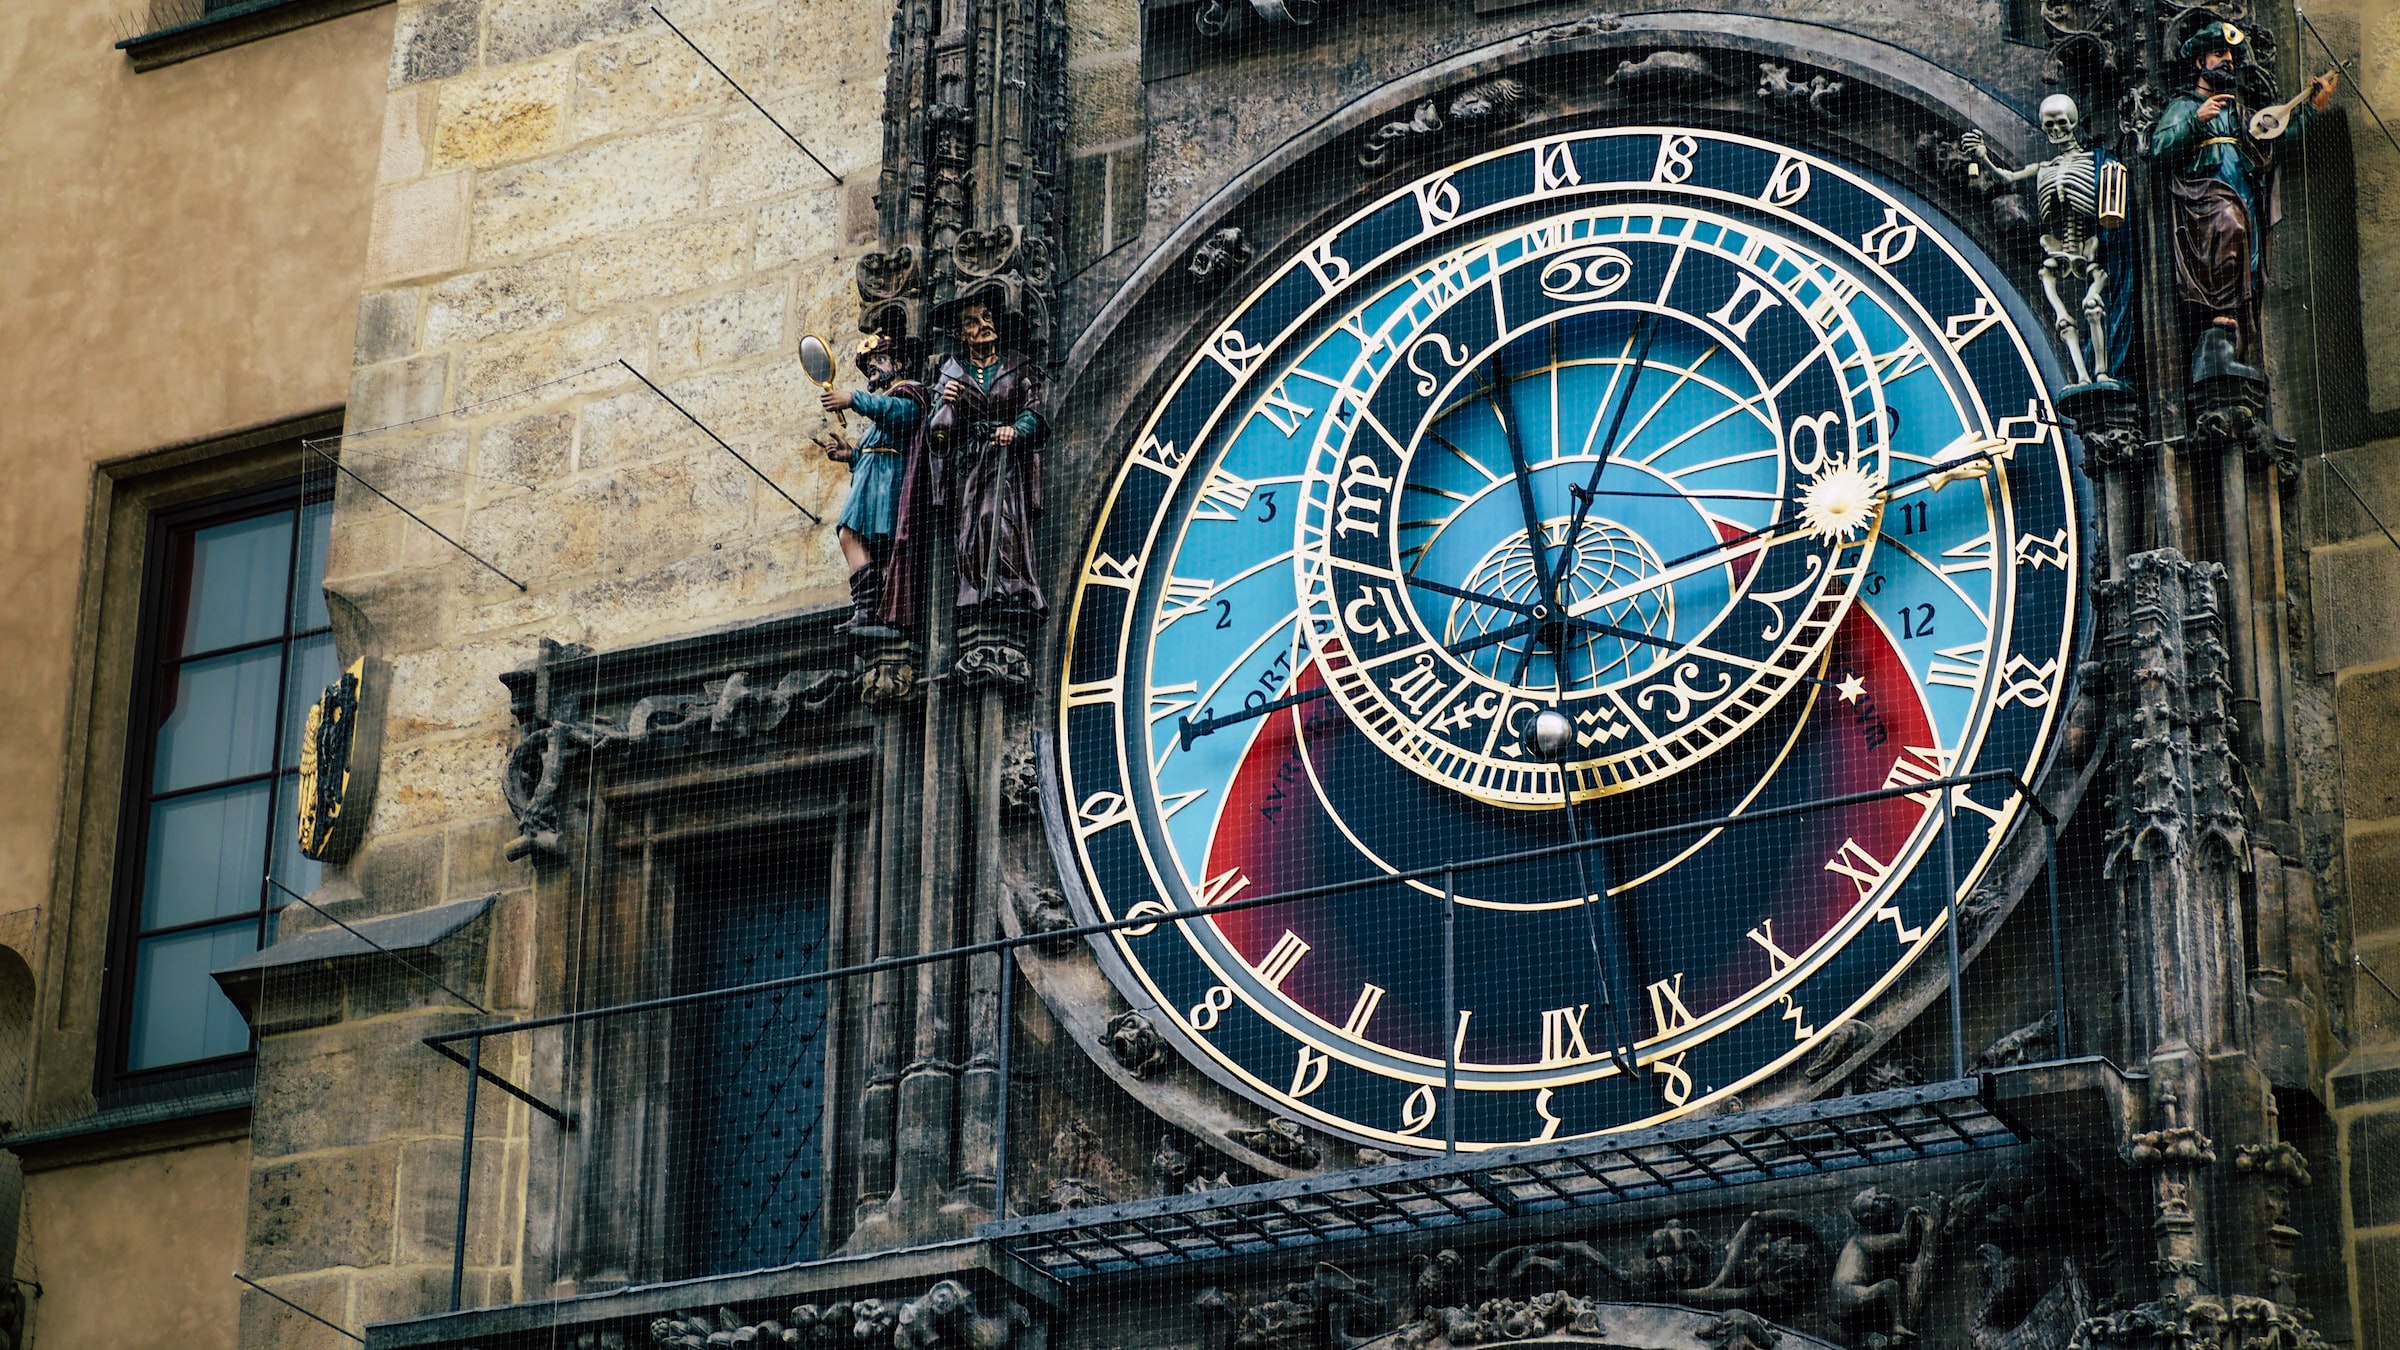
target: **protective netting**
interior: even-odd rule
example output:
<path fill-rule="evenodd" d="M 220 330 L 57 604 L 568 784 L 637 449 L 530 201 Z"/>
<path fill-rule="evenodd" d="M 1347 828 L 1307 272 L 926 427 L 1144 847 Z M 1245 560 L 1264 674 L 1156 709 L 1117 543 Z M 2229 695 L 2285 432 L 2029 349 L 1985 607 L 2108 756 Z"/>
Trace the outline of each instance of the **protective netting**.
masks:
<path fill-rule="evenodd" d="M 2273 138 L 2215 123 L 2281 104 L 2358 33 L 2176 8 L 2127 32 L 2052 5 L 2013 16 L 2012 84 L 1984 127 L 1894 72 L 1780 59 L 1607 17 L 1544 25 L 1476 79 L 1421 79 L 1313 140 L 1242 124 L 1216 150 L 1263 166 L 1148 183 L 1152 212 L 1077 236 L 1124 185 L 1041 186 L 1006 266 L 897 161 L 992 197 L 1026 164 L 900 108 L 863 302 L 795 300 L 824 335 L 672 375 L 638 349 L 517 384 L 453 382 L 438 411 L 310 445 L 296 471 L 331 514 L 331 636 L 355 674 L 322 703 L 304 777 L 335 865 L 280 861 L 272 946 L 244 986 L 269 1149 L 389 1148 L 394 1317 L 516 1306 L 518 1312 L 407 1331 L 407 1344 L 1161 1346 L 1246 1350 L 1558 1340 L 1617 1345 L 2122 1345 L 2376 1339 L 2373 1229 L 2400 1189 L 2374 1074 L 2326 1077 L 2400 1011 L 2348 963 L 2374 954 L 2350 888 L 2337 676 L 2381 649 L 2332 611 L 2393 565 L 2378 437 L 2392 429 L 2361 317 L 2360 184 L 2400 152 L 2348 101 Z M 1287 81 L 1316 32 L 1268 4 L 1146 10 L 1151 172 L 1214 125 L 1191 91 Z M 1037 5 L 978 10 L 1003 85 L 1077 80 L 1055 15 Z M 938 18 L 901 14 L 893 80 L 950 79 Z M 322 1303 L 294 1265 L 274 1293 L 355 1330 L 368 1305 Z"/>

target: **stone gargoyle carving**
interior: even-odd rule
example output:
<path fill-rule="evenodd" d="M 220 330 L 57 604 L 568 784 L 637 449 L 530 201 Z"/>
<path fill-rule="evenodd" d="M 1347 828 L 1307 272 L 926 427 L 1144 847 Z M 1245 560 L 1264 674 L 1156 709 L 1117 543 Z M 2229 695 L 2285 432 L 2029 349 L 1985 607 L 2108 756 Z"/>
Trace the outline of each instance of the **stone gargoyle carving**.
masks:
<path fill-rule="evenodd" d="M 698 1313 L 651 1322 L 651 1341 L 663 1350 L 886 1350 L 1002 1350 L 1032 1321 L 1023 1308 L 1011 1302 L 999 1314 L 980 1311 L 973 1292 L 956 1280 L 941 1280 L 916 1299 L 900 1302 L 874 1298 L 793 1307 L 785 1321 L 766 1319 L 751 1324 L 724 1307 L 712 1317 Z"/>
<path fill-rule="evenodd" d="M 1272 1117 L 1262 1128 L 1229 1130 L 1226 1135 L 1231 1141 L 1282 1164 L 1301 1170 L 1315 1169 L 1322 1161 L 1322 1152 L 1316 1144 L 1309 1140 L 1299 1123 L 1287 1117 Z"/>
<path fill-rule="evenodd" d="M 1211 1331 L 1212 1344 L 1227 1350 L 1350 1350 L 1385 1331 L 1387 1307 L 1369 1282 L 1357 1279 L 1330 1264 L 1319 1262 L 1308 1279 L 1288 1283 L 1259 1301 L 1245 1305 L 1218 1287 L 1205 1288 L 1193 1300 Z"/>
<path fill-rule="evenodd" d="M 1167 1043 L 1147 1016 L 1137 1010 L 1128 1010 L 1111 1020 L 1106 1027 L 1109 1050 L 1118 1063 L 1137 1078 L 1146 1078 L 1166 1068 L 1170 1061 Z"/>

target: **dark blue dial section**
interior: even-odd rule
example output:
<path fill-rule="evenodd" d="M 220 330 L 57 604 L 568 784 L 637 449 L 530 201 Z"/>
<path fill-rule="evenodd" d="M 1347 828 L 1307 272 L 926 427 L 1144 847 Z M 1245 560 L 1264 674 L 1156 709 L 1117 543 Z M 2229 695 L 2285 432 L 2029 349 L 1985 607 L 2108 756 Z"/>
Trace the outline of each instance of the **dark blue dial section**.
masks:
<path fill-rule="evenodd" d="M 1380 1147 L 1481 1147 L 1615 1129 L 1697 1108 L 1770 1075 L 1869 1004 L 1943 933 L 1946 851 L 1963 891 L 1980 883 L 2027 809 L 2008 781 L 1941 793 L 1922 784 L 1995 769 L 2032 784 L 2049 762 L 2081 641 L 2084 513 L 2071 449 L 2048 406 L 2052 359 L 1991 264 L 1905 192 L 1832 160 L 1741 136 L 1677 128 L 1622 128 L 1531 141 L 1449 167 L 1368 206 L 1282 265 L 1206 339 L 1131 441 L 1083 559 L 1057 677 L 1063 859 L 1086 919 L 1142 921 L 1093 947 L 1114 982 L 1202 1069 L 1273 1110 Z M 1557 763 L 1527 754 L 1525 728 L 1549 709 L 1569 717 L 1572 744 Z M 1289 902 L 1212 912 L 1210 907 L 1284 894 Z"/>

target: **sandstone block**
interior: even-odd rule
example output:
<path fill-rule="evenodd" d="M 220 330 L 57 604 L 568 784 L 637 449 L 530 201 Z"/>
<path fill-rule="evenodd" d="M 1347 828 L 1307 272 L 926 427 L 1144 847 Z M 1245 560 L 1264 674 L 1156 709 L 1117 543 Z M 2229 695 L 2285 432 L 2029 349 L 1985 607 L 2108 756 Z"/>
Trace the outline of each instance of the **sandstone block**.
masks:
<path fill-rule="evenodd" d="M 772 352 L 784 347 L 785 319 L 789 291 L 788 284 L 779 282 L 691 301 L 660 314 L 658 334 L 659 369 L 671 374 L 738 361 Z"/>
<path fill-rule="evenodd" d="M 880 97 L 892 9 L 873 0 L 834 0 L 830 3 L 802 7 L 777 5 L 773 85 L 777 88 L 844 81 L 863 82 Z M 812 148 L 822 155 L 825 148 L 804 134 Z"/>
<path fill-rule="evenodd" d="M 453 819 L 484 816 L 503 800 L 499 779 L 504 760 L 515 739 L 512 730 L 493 729 L 476 731 L 386 748 L 370 830 L 380 834 L 438 825 Z"/>
<path fill-rule="evenodd" d="M 1138 52 L 1141 40 L 1141 6 L 1138 0 L 1081 0 L 1073 6 L 1068 39 L 1068 56 L 1071 65 L 1094 53 L 1127 50 Z"/>
<path fill-rule="evenodd" d="M 364 365 L 400 358 L 416 352 L 416 335 L 421 296 L 414 287 L 391 290 L 370 291 L 361 296 L 354 340 L 354 363 Z"/>
<path fill-rule="evenodd" d="M 260 1279 L 343 1266 L 360 1267 L 388 1264 L 391 1259 L 398 1156 L 396 1143 L 301 1156 L 254 1167 L 252 1174 L 246 1273 Z"/>
<path fill-rule="evenodd" d="M 666 386 L 681 404 L 745 454 L 803 438 L 804 431 L 818 426 L 817 401 L 819 390 L 800 367 L 794 351 L 779 361 L 693 374 Z M 839 332 L 828 332 L 828 339 L 840 336 Z"/>
<path fill-rule="evenodd" d="M 750 527 L 753 489 L 760 486 L 756 475 L 712 444 L 704 450 L 627 468 L 619 474 L 621 514 L 612 538 L 614 559 L 628 570 L 708 551 L 709 545 L 740 537 Z"/>
<path fill-rule="evenodd" d="M 488 1005 L 497 1010 L 530 1010 L 537 1003 L 541 986 L 542 956 L 536 937 L 537 901 L 528 885 L 501 892 L 491 944 Z M 516 832 L 514 820 L 482 822 L 454 831 L 452 853 L 454 864 L 464 860 L 468 868 L 486 857 L 497 867 L 524 870 L 524 882 L 531 882 L 529 863 L 505 863 L 503 849 Z"/>
<path fill-rule="evenodd" d="M 243 1350 L 355 1350 L 355 1343 L 275 1298 L 245 1287 L 240 1290 L 240 1344 Z M 278 1296 L 338 1326 L 346 1326 L 353 1277 L 348 1271 L 335 1271 L 261 1280 Z"/>
<path fill-rule="evenodd" d="M 556 578 L 589 572 L 617 559 L 623 506 L 617 481 L 611 474 L 570 480 L 542 493 L 517 494 L 482 504 L 470 515 L 462 542 L 529 586 L 542 590 Z M 503 598 L 515 595 L 513 588 L 503 588 Z"/>
<path fill-rule="evenodd" d="M 795 262 L 847 275 L 850 267 L 833 259 L 845 242 L 842 217 L 845 194 L 827 183 L 824 189 L 802 191 L 759 207 L 754 266 L 761 270 Z"/>
<path fill-rule="evenodd" d="M 393 571 L 357 573 L 346 571 L 329 572 L 327 590 L 337 595 L 366 631 L 364 649 L 382 655 L 421 649 L 442 641 L 452 600 L 461 588 L 449 576 Z M 392 550 L 374 556 L 397 559 L 402 531 L 422 532 L 394 515 L 375 525 L 379 535 L 388 521 Z M 342 561 L 347 537 L 360 531 L 343 515 L 343 528 L 335 532 L 334 558 Z"/>
<path fill-rule="evenodd" d="M 577 468 L 584 473 L 615 468 L 666 453 L 680 453 L 688 437 L 703 439 L 699 432 L 655 394 L 637 384 L 631 390 L 586 404 L 582 410 L 577 448 Z M 684 397 L 684 383 L 664 386 L 681 401 Z"/>
<path fill-rule="evenodd" d="M 575 414 L 561 410 L 530 414 L 483 427 L 477 434 L 474 455 L 476 480 L 472 485 L 478 497 L 488 498 L 518 489 L 536 489 L 570 471 L 573 465 Z"/>
<path fill-rule="evenodd" d="M 261 1037 L 259 1071 L 265 1090 L 254 1115 L 252 1157 L 267 1160 L 446 1134 L 455 1168 L 455 1140 L 463 1120 L 465 1070 L 419 1046 L 417 1039 L 481 1019 L 433 991 L 448 1006 L 407 1016 L 337 1024 L 313 1030 Z M 498 1140 L 507 1130 L 506 1098 L 486 1097 L 479 1104 L 477 1138 Z M 421 990 L 430 988 L 422 978 L 401 973 Z M 409 958 L 425 966 L 422 955 Z"/>
<path fill-rule="evenodd" d="M 443 411 L 449 358 L 439 355 L 363 366 L 353 372 L 344 435 L 365 438 L 372 430 L 436 415 Z"/>
<path fill-rule="evenodd" d="M 445 1279 L 455 1240 L 460 1143 L 455 1138 L 411 1140 L 401 1146 L 396 1261 L 399 1265 L 439 1265 Z M 500 1261 L 504 1234 L 516 1205 L 505 1182 L 511 1154 L 519 1148 L 499 1139 L 484 1142 L 479 1129 L 468 1199 L 467 1264 L 486 1267 Z M 508 1108 L 505 1098 L 486 1097 L 479 1105 L 479 1115 L 504 1116 Z"/>
<path fill-rule="evenodd" d="M 2400 659 L 2400 552 L 2378 534 L 2311 550 L 2310 562 L 2317 669 L 2322 673 Z"/>
<path fill-rule="evenodd" d="M 396 742 L 483 725 L 508 725 L 508 694 L 498 674 L 522 663 L 527 654 L 523 644 L 508 641 L 463 644 L 393 657 L 386 740 Z M 442 869 L 437 839 L 432 873 L 437 885 Z M 433 893 L 445 899 L 469 899 L 469 895 L 436 889 Z"/>
<path fill-rule="evenodd" d="M 442 903 L 444 841 L 439 833 L 421 831 L 404 835 L 378 834 L 365 842 L 350 867 L 364 898 L 357 912 L 343 915 L 347 921 L 416 911 Z M 398 735 L 396 725 L 387 730 L 388 743 L 418 738 Z"/>
<path fill-rule="evenodd" d="M 384 126 L 377 180 L 383 185 L 394 185 L 415 179 L 425 172 L 426 150 L 426 130 L 432 103 L 432 90 L 426 87 L 396 88 L 387 95 Z"/>
<path fill-rule="evenodd" d="M 2348 871 L 2348 894 L 2352 907 L 2352 929 L 2356 939 L 2363 942 L 2371 938 L 2400 942 L 2400 821 L 2388 821 L 2369 826 L 2352 826 L 2343 847 Z"/>
<path fill-rule="evenodd" d="M 1073 63 L 1070 84 L 1071 148 L 1141 139 L 1146 127 L 1138 47 L 1119 50 L 1095 53 Z"/>
<path fill-rule="evenodd" d="M 817 68 L 792 90 L 760 99 L 783 125 L 794 129 L 827 167 L 847 180 L 875 176 L 880 157 L 880 63 L 874 75 L 828 79 L 821 54 Z M 716 205 L 757 202 L 799 190 L 836 187 L 831 177 L 747 106 L 714 120 L 715 146 L 710 168 L 709 200 Z"/>
<path fill-rule="evenodd" d="M 709 128 L 692 124 L 608 141 L 478 175 L 471 211 L 476 259 L 495 259 L 548 250 L 560 245 L 665 221 L 690 211 L 702 201 L 701 163 Z"/>
<path fill-rule="evenodd" d="M 737 561 L 739 594 L 742 603 L 763 611 L 786 611 L 839 603 L 846 598 L 846 568 L 831 532 L 813 527 L 795 516 L 799 528 L 785 530 L 748 546 Z"/>
<path fill-rule="evenodd" d="M 466 166 L 486 167 L 556 150 L 564 136 L 572 71 L 570 59 L 563 56 L 555 59 L 487 70 L 478 76 L 450 81 L 440 87 L 432 147 L 436 169 Z"/>
<path fill-rule="evenodd" d="M 737 106 L 756 117 L 730 85 L 679 39 L 654 22 L 619 41 L 586 48 L 579 53 L 576 74 L 575 126 L 577 137 L 586 139 Z M 735 81 L 753 89 L 768 77 L 773 43 L 771 12 L 754 11 L 684 29 Z"/>
<path fill-rule="evenodd" d="M 2325 464 L 2312 459 L 2302 462 L 2303 491 L 2312 508 L 2302 516 L 2317 543 L 2373 540 L 2388 549 L 2391 543 L 2383 537 L 2375 518 L 2400 529 L 2400 439 L 2380 441 L 2334 454 L 2331 459 L 2348 479 L 2347 484 Z M 2352 487 L 2366 500 L 2363 508 Z"/>
<path fill-rule="evenodd" d="M 341 528 L 335 531 L 328 551 L 327 586 L 346 587 L 355 579 L 362 579 L 398 566 L 403 552 L 399 529 L 407 523 L 395 513 L 387 513 L 379 518 L 345 513 L 340 516 Z"/>
<path fill-rule="evenodd" d="M 2337 729 L 2343 768 L 2343 794 L 2345 811 L 2353 822 L 2400 816 L 2400 668 L 2341 677 L 2337 686 Z"/>
<path fill-rule="evenodd" d="M 580 253 L 575 302 L 582 311 L 593 312 L 629 301 L 655 298 L 731 281 L 742 274 L 749 249 L 749 226 L 740 213 L 732 212 L 644 234 L 608 238 L 586 245 Z"/>
<path fill-rule="evenodd" d="M 466 261 L 469 174 L 449 173 L 379 190 L 372 209 L 364 281 L 369 286 L 388 285 L 454 270 Z"/>
<path fill-rule="evenodd" d="M 479 413 L 505 412 L 554 404 L 576 394 L 638 384 L 617 361 L 622 358 L 641 368 L 649 362 L 647 322 L 641 315 L 620 314 L 493 339 L 460 352 L 453 405 L 480 404 Z"/>
<path fill-rule="evenodd" d="M 353 1311 L 361 1325 L 372 1325 L 449 1311 L 450 1266 L 446 1255 L 436 1263 L 358 1272 L 354 1280 Z M 463 1274 L 462 1305 L 469 1308 L 491 1307 L 516 1301 L 515 1287 L 506 1270 L 469 1267 Z M 355 1344 L 346 1343 L 349 1350 L 357 1350 Z"/>
<path fill-rule="evenodd" d="M 349 439 L 343 444 L 344 467 L 419 515 L 463 498 L 466 481 L 464 474 L 470 437 L 466 430 L 419 432 L 412 429 Z M 389 509 L 382 501 L 364 505 L 371 511 Z M 357 487 L 345 474 L 345 483 Z"/>
<path fill-rule="evenodd" d="M 490 60 L 495 65 L 525 60 L 656 24 L 642 0 L 492 0 L 486 13 Z M 673 5 L 660 6 L 680 24 L 688 18 Z"/>
<path fill-rule="evenodd" d="M 567 317 L 574 260 L 570 255 L 556 254 L 526 262 L 456 275 L 428 289 L 426 294 L 423 343 L 429 349 L 476 341 L 504 333 L 561 322 Z"/>
<path fill-rule="evenodd" d="M 504 848 L 518 835 L 515 819 L 503 813 L 477 820 L 453 822 L 446 828 L 446 895 L 459 900 L 497 892 L 514 892 L 531 885 L 535 877 L 529 861 L 507 861 Z M 495 935 L 508 927 L 504 920 L 493 924 Z M 510 906 L 510 897 L 504 893 L 501 906 L 505 910 Z"/>
<path fill-rule="evenodd" d="M 453 76 L 474 66 L 478 55 L 480 0 L 425 0 L 397 6 L 389 82 L 394 89 Z"/>

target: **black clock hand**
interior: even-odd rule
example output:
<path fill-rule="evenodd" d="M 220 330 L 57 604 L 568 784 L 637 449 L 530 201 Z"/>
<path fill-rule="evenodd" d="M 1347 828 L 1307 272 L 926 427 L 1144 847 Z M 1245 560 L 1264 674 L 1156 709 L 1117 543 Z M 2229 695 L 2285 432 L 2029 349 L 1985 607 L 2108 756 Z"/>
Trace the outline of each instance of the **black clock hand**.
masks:
<path fill-rule="evenodd" d="M 1513 390 L 1499 353 L 1495 352 L 1490 362 L 1491 374 L 1485 377 L 1485 392 L 1502 424 L 1516 484 L 1516 490 L 1541 595 L 1554 604 L 1557 600 L 1556 581 L 1550 570 L 1539 511 L 1530 477 L 1531 470 L 1522 442 L 1521 432 L 1513 407 Z"/>
<path fill-rule="evenodd" d="M 1321 685 L 1315 688 L 1268 701 L 1228 714 L 1178 719 L 1177 730 L 1180 749 L 1188 751 L 1195 740 L 1224 727 L 1328 696 L 1333 691 L 1329 685 Z M 1529 620 L 1488 632 L 1454 645 L 1445 645 L 1442 649 L 1454 655 L 1463 655 L 1482 648 L 1501 644 L 1534 631 L 1537 622 Z"/>
<path fill-rule="evenodd" d="M 1624 1006 L 1615 998 L 1615 990 L 1624 982 L 1607 953 L 1623 950 L 1615 935 L 1622 915 L 1616 912 L 1608 892 L 1608 868 L 1604 850 L 1577 847 L 1574 851 L 1588 943 L 1594 963 L 1609 1057 L 1629 1080 L 1639 1072 L 1633 1056 L 1634 1039 Z M 1566 813 L 1572 842 L 1580 846 L 1584 841 L 1580 818 L 1562 765 L 1561 774 L 1562 805 Z M 1601 932 L 1600 910 L 1610 908 L 1610 941 L 1604 945 Z M 1594 889 L 1592 873 L 1595 867 L 1599 873 L 1598 888 Z"/>
<path fill-rule="evenodd" d="M 1596 463 L 1588 481 L 1574 493 L 1577 504 L 1563 547 L 1570 550 L 1575 547 L 1605 471 L 1611 461 L 1624 418 L 1643 374 L 1656 332 L 1650 312 L 1644 311 L 1636 322 L 1641 345 L 1632 366 L 1623 397 L 1619 399 Z"/>

